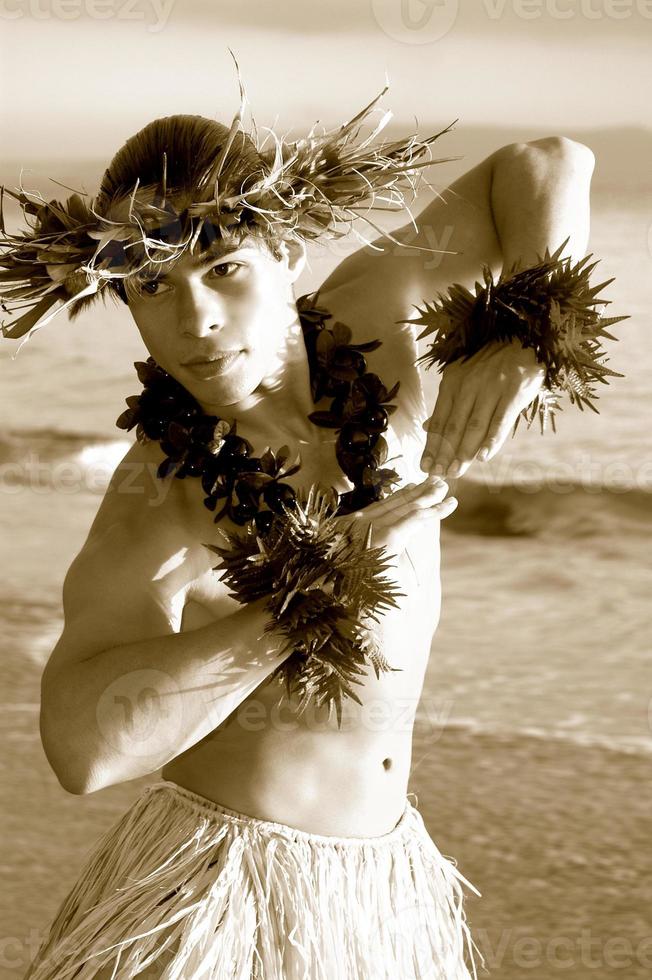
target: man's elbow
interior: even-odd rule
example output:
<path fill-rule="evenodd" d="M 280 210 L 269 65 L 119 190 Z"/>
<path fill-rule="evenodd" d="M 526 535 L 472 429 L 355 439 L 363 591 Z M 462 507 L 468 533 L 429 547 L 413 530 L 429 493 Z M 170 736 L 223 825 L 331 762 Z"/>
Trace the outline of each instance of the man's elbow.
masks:
<path fill-rule="evenodd" d="M 578 141 L 562 136 L 552 136 L 533 141 L 529 145 L 541 147 L 547 152 L 551 154 L 552 158 L 575 169 L 592 174 L 595 166 L 595 156 L 590 147 Z"/>
<path fill-rule="evenodd" d="M 44 754 L 49 765 L 59 784 L 64 791 L 73 795 L 85 795 L 92 791 L 88 779 L 82 775 L 81 770 L 74 767 L 69 759 L 62 757 L 60 753 L 44 736 L 42 728 L 41 733 L 41 742 Z"/>
<path fill-rule="evenodd" d="M 501 148 L 497 153 L 502 156 L 536 156 L 537 160 L 545 160 L 556 167 L 560 167 L 590 177 L 593 173 L 595 166 L 595 156 L 590 147 L 583 143 L 564 136 L 548 136 L 526 142 L 516 142 Z"/>
<path fill-rule="evenodd" d="M 59 784 L 64 791 L 72 795 L 88 795 L 96 792 L 110 785 L 106 780 L 102 780 L 97 773 L 82 772 L 59 764 L 55 767 L 51 759 L 48 757 L 49 764 L 56 777 Z"/>
<path fill-rule="evenodd" d="M 92 791 L 85 781 L 76 781 L 70 778 L 70 774 L 57 772 L 55 774 L 62 789 L 67 793 L 78 796 L 81 795 L 86 795 Z"/>
<path fill-rule="evenodd" d="M 71 739 L 70 734 L 62 723 L 62 713 L 47 712 L 48 703 L 42 699 L 40 717 L 40 736 L 42 748 L 47 761 L 62 789 L 73 795 L 88 795 L 107 784 L 101 781 L 97 769 L 82 763 L 79 750 L 80 746 L 79 739 Z"/>

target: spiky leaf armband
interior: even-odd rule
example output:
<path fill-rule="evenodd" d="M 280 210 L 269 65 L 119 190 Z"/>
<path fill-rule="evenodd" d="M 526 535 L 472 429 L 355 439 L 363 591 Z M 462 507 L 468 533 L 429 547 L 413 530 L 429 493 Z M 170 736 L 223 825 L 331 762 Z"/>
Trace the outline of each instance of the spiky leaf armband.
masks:
<path fill-rule="evenodd" d="M 594 382 L 607 383 L 607 376 L 619 377 L 623 375 L 606 367 L 602 338 L 617 341 L 605 328 L 630 317 L 602 318 L 594 308 L 611 302 L 596 296 L 613 278 L 593 287 L 589 283 L 589 275 L 598 263 L 586 264 L 591 254 L 572 266 L 570 258 L 560 259 L 569 238 L 551 255 L 548 250 L 535 266 L 521 270 L 515 265 L 495 282 L 489 266 L 483 266 L 484 288 L 476 281 L 474 295 L 459 283 L 449 287 L 448 294 L 417 309 L 421 317 L 402 322 L 424 327 L 418 339 L 434 334 L 429 350 L 417 360 L 428 365 L 439 364 L 441 370 L 453 361 L 470 358 L 489 343 L 517 341 L 534 350 L 538 362 L 546 368 L 541 391 L 516 419 L 513 435 L 522 416 L 526 419 L 528 430 L 538 414 L 542 434 L 550 421 L 555 432 L 555 411 L 560 410 L 559 398 L 566 393 L 581 411 L 584 404 L 599 414 L 592 401 L 597 397 L 592 387 Z"/>
<path fill-rule="evenodd" d="M 391 564 L 384 560 L 383 548 L 370 548 L 370 528 L 365 537 L 352 531 L 354 522 L 335 517 L 337 491 L 332 488 L 326 491 L 312 484 L 306 497 L 300 490 L 292 507 L 284 507 L 285 515 L 275 515 L 270 527 L 262 537 L 250 523 L 243 534 L 222 533 L 230 540 L 230 548 L 204 545 L 224 559 L 214 570 L 224 570 L 221 580 L 233 590 L 229 594 L 242 604 L 268 596 L 265 608 L 272 615 L 264 630 L 286 638 L 279 655 L 290 653 L 270 677 L 283 679 L 289 697 L 299 697 L 299 714 L 304 711 L 312 697 L 319 706 L 327 704 L 330 716 L 334 707 L 341 728 L 343 697 L 362 703 L 352 688 L 372 665 L 378 679 L 381 671 L 393 671 L 377 645 L 369 620 L 379 621 L 378 614 L 383 608 L 398 607 L 395 583 L 383 574 Z"/>

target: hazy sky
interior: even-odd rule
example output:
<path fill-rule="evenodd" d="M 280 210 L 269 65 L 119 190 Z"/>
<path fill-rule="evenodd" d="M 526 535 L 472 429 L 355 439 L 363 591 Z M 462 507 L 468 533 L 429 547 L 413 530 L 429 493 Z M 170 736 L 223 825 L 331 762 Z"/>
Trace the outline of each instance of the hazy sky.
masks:
<path fill-rule="evenodd" d="M 239 103 L 236 76 L 229 46 L 239 61 L 252 111 L 259 125 L 276 125 L 282 132 L 319 121 L 330 128 L 354 114 L 381 91 L 388 74 L 390 89 L 383 101 L 400 123 L 444 127 L 459 117 L 457 128 L 477 122 L 536 125 L 542 135 L 568 128 L 626 125 L 652 126 L 652 0 L 371 0 L 92 0 L 0 0 L 0 98 L 2 133 L 0 157 L 28 163 L 31 158 L 110 157 L 121 142 L 152 118 L 177 112 L 198 113 L 229 122 Z"/>

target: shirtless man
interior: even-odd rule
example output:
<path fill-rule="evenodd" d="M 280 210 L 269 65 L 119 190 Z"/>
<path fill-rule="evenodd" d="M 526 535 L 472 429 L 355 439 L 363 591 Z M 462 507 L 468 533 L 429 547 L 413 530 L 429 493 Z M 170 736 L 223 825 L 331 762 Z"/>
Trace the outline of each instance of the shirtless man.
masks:
<path fill-rule="evenodd" d="M 417 216 L 418 234 L 409 223 L 393 234 L 402 242 L 459 253 L 436 254 L 399 247 L 385 237 L 376 240 L 383 252 L 362 248 L 342 261 L 321 286 L 317 304 L 351 327 L 355 344 L 378 338 L 383 345 L 367 357 L 368 367 L 389 386 L 401 382 L 387 437 L 392 464 L 402 479 L 399 490 L 354 517 L 373 526 L 373 546 L 384 544 L 395 557 L 395 578 L 405 597 L 379 623 L 380 648 L 397 672 L 369 673 L 357 691 L 363 705 L 345 699 L 342 726 L 315 707 L 300 715 L 270 675 L 278 664 L 278 639 L 265 632 L 264 599 L 241 607 L 212 570 L 219 560 L 203 544 L 221 542 L 198 480 L 157 480 L 154 474 L 163 454 L 158 442 L 134 443 L 116 470 L 85 542 L 64 582 L 65 627 L 43 673 L 41 727 L 44 751 L 64 790 L 81 795 L 152 773 L 230 809 L 322 836 L 374 837 L 390 833 L 403 813 L 410 771 L 412 729 L 440 611 L 439 524 L 457 505 L 445 481 L 425 478 L 436 463 L 450 481 L 466 472 L 483 445 L 492 458 L 509 436 L 517 415 L 535 398 L 543 376 L 532 352 L 514 344 L 496 345 L 445 369 L 433 414 L 428 413 L 417 368 L 416 331 L 399 321 L 414 317 L 415 307 L 457 281 L 472 289 L 484 263 L 496 274 L 517 260 L 527 264 L 571 235 L 567 255 L 583 256 L 587 243 L 591 150 L 567 139 L 553 137 L 504 147 L 462 176 Z M 297 317 L 294 286 L 306 259 L 301 245 L 285 246 L 280 263 L 256 241 L 247 241 L 235 252 L 201 260 L 187 255 L 128 305 L 150 355 L 192 393 L 207 413 L 238 419 L 238 432 L 252 443 L 257 453 L 286 444 L 301 455 L 301 470 L 288 479 L 296 488 L 315 482 L 342 491 L 350 488 L 334 456 L 334 430 L 318 428 L 306 416 L 327 404 L 312 402 L 307 361 Z M 227 351 L 240 352 L 228 367 L 215 374 L 187 362 Z M 223 517 L 223 528 L 240 530 Z"/>

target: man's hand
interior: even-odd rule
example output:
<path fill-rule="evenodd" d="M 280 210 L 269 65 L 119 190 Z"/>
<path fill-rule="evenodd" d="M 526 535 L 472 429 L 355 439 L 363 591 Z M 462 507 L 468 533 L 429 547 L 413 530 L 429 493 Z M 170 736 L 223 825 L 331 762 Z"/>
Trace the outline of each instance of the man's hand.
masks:
<path fill-rule="evenodd" d="M 368 505 L 363 509 L 337 518 L 342 524 L 349 524 L 352 520 L 364 529 L 371 523 L 373 536 L 369 547 L 376 548 L 381 547 L 393 554 L 402 554 L 415 534 L 424 535 L 424 524 L 443 520 L 455 510 L 458 502 L 455 497 L 448 495 L 448 484 L 440 478 L 428 476 L 419 484 L 410 483 L 391 493 L 384 499 Z"/>
<path fill-rule="evenodd" d="M 509 144 L 492 156 L 493 166 L 489 192 L 492 215 L 502 254 L 503 270 L 509 270 L 517 261 L 522 269 L 537 263 L 547 246 L 552 253 L 569 235 L 570 239 L 564 256 L 576 262 L 585 254 L 589 235 L 590 185 L 595 159 L 589 147 L 563 137 L 547 137 L 527 143 Z M 531 403 L 541 389 L 545 373 L 531 348 L 524 349 L 518 341 L 488 345 L 467 361 L 452 362 L 444 370 L 434 414 L 423 426 L 429 432 L 421 469 L 455 478 L 465 473 L 480 449 L 487 448 L 486 460 L 492 458 L 504 443 L 521 411 Z M 427 453 L 434 458 L 431 464 L 425 460 Z"/>
<path fill-rule="evenodd" d="M 509 343 L 495 342 L 487 345 L 466 361 L 458 360 L 448 364 L 444 370 L 433 414 L 423 425 L 427 432 L 427 443 L 420 465 L 424 471 L 453 478 L 463 475 L 476 457 L 484 461 L 492 458 L 503 445 L 521 411 L 531 403 L 541 389 L 546 371 L 537 361 L 534 351 L 515 340 Z"/>

